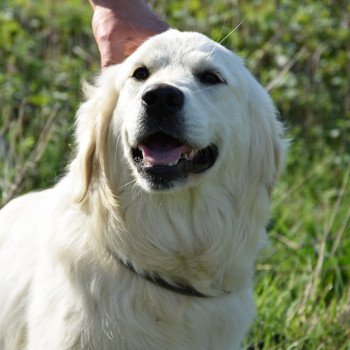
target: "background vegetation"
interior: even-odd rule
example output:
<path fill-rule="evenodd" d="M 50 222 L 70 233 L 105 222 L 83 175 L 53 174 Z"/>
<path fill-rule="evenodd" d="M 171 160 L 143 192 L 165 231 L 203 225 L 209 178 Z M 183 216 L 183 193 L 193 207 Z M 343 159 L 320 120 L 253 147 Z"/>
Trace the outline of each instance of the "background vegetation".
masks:
<path fill-rule="evenodd" d="M 239 0 L 189 1 L 174 0 L 166 1 L 149 1 L 161 16 L 178 29 L 200 31 L 219 41 L 245 58 L 248 66 L 270 92 L 288 126 L 288 136 L 293 139 L 284 174 L 274 194 L 273 217 L 269 234 L 270 242 L 258 264 L 256 283 L 256 296 L 258 315 L 253 329 L 246 341 L 246 349 L 350 349 L 350 187 L 349 183 L 350 165 L 350 89 L 350 3 L 345 0 L 306 0 L 299 2 L 289 0 L 243 1 Z M 0 201 L 3 205 L 10 199 L 23 192 L 52 185 L 63 172 L 72 150 L 72 123 L 80 98 L 80 83 L 83 78 L 90 78 L 99 71 L 99 56 L 90 30 L 91 10 L 86 0 L 6 0 L 0 2 Z"/>

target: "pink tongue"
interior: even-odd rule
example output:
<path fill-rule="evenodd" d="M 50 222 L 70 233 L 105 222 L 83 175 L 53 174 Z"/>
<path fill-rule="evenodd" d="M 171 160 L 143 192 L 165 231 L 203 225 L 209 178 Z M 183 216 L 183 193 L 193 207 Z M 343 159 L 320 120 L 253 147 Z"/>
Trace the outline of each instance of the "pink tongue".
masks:
<path fill-rule="evenodd" d="M 153 165 L 168 164 L 177 163 L 180 158 L 185 145 L 181 144 L 177 142 L 173 142 L 169 141 L 167 142 L 160 140 L 151 140 L 145 144 L 141 144 L 139 147 L 143 154 L 144 163 L 147 167 L 147 165 Z"/>

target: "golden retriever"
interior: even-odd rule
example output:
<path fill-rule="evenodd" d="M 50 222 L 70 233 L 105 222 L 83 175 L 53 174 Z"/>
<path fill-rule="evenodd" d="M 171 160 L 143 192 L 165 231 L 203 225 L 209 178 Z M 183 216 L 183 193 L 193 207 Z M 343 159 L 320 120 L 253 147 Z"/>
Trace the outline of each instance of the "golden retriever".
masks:
<path fill-rule="evenodd" d="M 87 101 L 78 110 L 76 129 L 77 153 L 64 177 L 54 188 L 25 195 L 10 202 L 0 213 L 0 349 L 5 350 L 66 350 L 89 349 L 102 350 L 239 349 L 243 338 L 250 326 L 255 312 L 252 290 L 253 266 L 259 250 L 264 243 L 271 191 L 281 167 L 285 145 L 282 126 L 276 117 L 276 110 L 269 96 L 244 66 L 241 59 L 217 43 L 198 33 L 170 30 L 148 40 L 132 55 L 119 65 L 108 68 L 98 77 L 95 86 L 86 88 Z"/>

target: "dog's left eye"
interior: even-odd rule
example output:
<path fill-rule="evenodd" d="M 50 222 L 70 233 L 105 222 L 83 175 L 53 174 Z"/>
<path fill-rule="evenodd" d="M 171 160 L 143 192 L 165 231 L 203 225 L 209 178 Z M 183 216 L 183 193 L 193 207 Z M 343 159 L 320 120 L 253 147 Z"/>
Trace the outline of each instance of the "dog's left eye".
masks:
<path fill-rule="evenodd" d="M 219 75 L 215 73 L 210 71 L 206 71 L 198 75 L 198 77 L 201 83 L 212 85 L 223 83 L 224 83 L 224 81 Z"/>
<path fill-rule="evenodd" d="M 146 80 L 149 76 L 150 75 L 149 70 L 145 67 L 144 66 L 136 69 L 133 74 L 132 77 L 138 80 Z"/>

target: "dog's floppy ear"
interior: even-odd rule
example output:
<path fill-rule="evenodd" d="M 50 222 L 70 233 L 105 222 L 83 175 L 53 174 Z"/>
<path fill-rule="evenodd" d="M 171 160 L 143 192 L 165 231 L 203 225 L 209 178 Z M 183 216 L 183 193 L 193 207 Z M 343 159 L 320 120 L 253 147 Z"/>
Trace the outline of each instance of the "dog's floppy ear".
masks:
<path fill-rule="evenodd" d="M 93 181 L 105 181 L 105 171 L 107 152 L 107 138 L 110 121 L 118 99 L 118 89 L 116 81 L 118 66 L 114 66 L 105 70 L 98 78 L 94 86 L 84 85 L 84 92 L 88 100 L 81 105 L 77 113 L 76 126 L 76 139 L 78 147 L 77 156 L 73 163 L 76 172 L 80 179 L 80 184 L 76 198 L 76 202 L 83 202 L 86 198 Z"/>
<path fill-rule="evenodd" d="M 275 183 L 283 165 L 285 152 L 287 147 L 287 143 L 283 138 L 283 125 L 278 119 L 277 111 L 269 95 L 254 78 L 250 76 L 248 88 L 248 100 L 249 120 L 251 124 L 252 135 L 251 136 L 251 145 L 249 161 L 249 168 L 250 176 L 254 178 L 254 181 L 265 184 L 269 196 Z"/>

